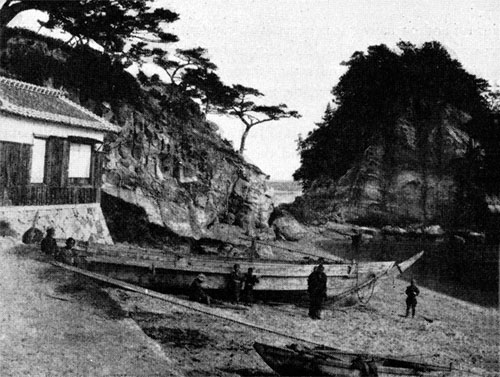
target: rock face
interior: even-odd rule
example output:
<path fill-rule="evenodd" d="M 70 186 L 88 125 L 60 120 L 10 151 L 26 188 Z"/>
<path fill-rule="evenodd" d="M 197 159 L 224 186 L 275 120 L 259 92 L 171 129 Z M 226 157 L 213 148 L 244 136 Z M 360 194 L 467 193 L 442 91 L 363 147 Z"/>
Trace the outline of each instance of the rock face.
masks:
<path fill-rule="evenodd" d="M 387 218 L 419 221 L 439 219 L 447 215 L 453 204 L 456 185 L 452 172 L 452 167 L 455 162 L 464 156 L 469 142 L 469 136 L 458 128 L 470 119 L 469 115 L 448 107 L 442 110 L 440 122 L 432 128 L 425 143 L 417 142 L 418 137 L 416 127 L 405 118 L 401 118 L 396 126 L 396 143 L 392 145 L 394 157 L 388 162 L 386 158 L 386 148 L 381 145 L 372 145 L 366 149 L 363 157 L 336 182 L 331 182 L 330 186 L 313 187 L 299 202 L 300 211 L 307 212 L 307 208 L 319 212 L 325 221 L 334 217 L 347 221 L 372 216 L 383 216 Z"/>
<path fill-rule="evenodd" d="M 136 115 L 133 122 L 125 115 L 123 130 L 120 136 L 109 145 L 103 187 L 103 191 L 110 196 L 140 208 L 149 223 L 164 228 L 178 236 L 197 239 L 213 237 L 210 227 L 219 222 L 234 224 L 250 232 L 256 232 L 267 229 L 269 217 L 273 209 L 271 198 L 267 186 L 267 176 L 258 168 L 247 163 L 216 135 L 208 128 L 200 130 L 185 124 L 182 129 L 164 124 L 158 128 L 159 121 L 153 122 L 148 121 L 141 115 Z M 113 222 L 113 217 L 128 215 L 105 211 L 105 217 Z"/>

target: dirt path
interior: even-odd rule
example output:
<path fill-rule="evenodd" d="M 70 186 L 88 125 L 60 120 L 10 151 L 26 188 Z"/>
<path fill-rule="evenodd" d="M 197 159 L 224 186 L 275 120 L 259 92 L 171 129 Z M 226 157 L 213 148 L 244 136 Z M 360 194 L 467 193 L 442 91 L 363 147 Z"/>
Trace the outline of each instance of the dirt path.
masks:
<path fill-rule="evenodd" d="M 23 246 L 9 249 L 9 243 L 4 240 L 0 245 L 0 376 L 172 376 L 181 375 L 172 367 L 172 363 L 157 344 L 146 336 L 132 319 L 125 317 L 123 311 L 94 283 L 51 266 L 40 257 L 33 258 L 33 252 Z"/>

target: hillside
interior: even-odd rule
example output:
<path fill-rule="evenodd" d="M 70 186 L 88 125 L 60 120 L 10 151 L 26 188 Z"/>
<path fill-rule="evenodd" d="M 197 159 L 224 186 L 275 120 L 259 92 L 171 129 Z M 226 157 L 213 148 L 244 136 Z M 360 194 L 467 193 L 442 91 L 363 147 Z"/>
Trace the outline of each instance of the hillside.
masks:
<path fill-rule="evenodd" d="M 293 176 L 305 186 L 305 195 L 296 203 L 295 214 L 303 213 L 313 221 L 315 216 L 325 220 L 341 220 L 377 226 L 419 224 L 439 224 L 448 229 L 467 228 L 482 231 L 492 227 L 493 219 L 486 206 L 486 194 L 497 194 L 499 187 L 497 176 L 499 129 L 491 104 L 485 97 L 490 90 L 486 81 L 470 73 L 437 41 L 426 42 L 419 46 L 402 40 L 393 47 L 382 45 L 368 46 L 366 51 L 356 51 L 343 65 L 349 67 L 332 89 L 333 97 L 317 127 L 298 142 L 302 164 Z"/>
<path fill-rule="evenodd" d="M 267 193 L 266 176 L 259 168 L 247 163 L 235 152 L 230 144 L 218 135 L 216 125 L 207 121 L 196 103 L 176 89 L 160 82 L 152 82 L 146 79 L 139 82 L 109 57 L 87 48 L 72 49 L 60 41 L 41 36 L 25 30 L 12 29 L 8 31 L 8 42 L 1 56 L 4 75 L 40 85 L 62 88 L 68 92 L 71 99 L 99 115 L 122 127 L 122 131 L 117 137 L 109 138 L 105 144 L 106 159 L 102 203 L 103 210 L 114 241 L 158 244 L 188 239 L 212 238 L 211 228 L 222 222 L 229 222 L 245 230 L 249 228 L 268 229 L 268 219 L 272 209 L 272 203 Z"/>

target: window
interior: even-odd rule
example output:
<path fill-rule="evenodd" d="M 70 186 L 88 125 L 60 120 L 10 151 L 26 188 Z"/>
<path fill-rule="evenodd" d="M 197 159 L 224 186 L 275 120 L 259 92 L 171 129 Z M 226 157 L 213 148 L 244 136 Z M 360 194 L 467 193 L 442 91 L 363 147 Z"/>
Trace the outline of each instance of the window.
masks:
<path fill-rule="evenodd" d="M 34 141 L 32 149 L 31 179 L 31 183 L 44 183 L 45 163 L 46 143 L 45 139 L 38 138 L 34 138 Z"/>
<path fill-rule="evenodd" d="M 70 178 L 90 178 L 91 154 L 91 145 L 87 144 L 70 143 L 69 163 L 68 176 Z"/>

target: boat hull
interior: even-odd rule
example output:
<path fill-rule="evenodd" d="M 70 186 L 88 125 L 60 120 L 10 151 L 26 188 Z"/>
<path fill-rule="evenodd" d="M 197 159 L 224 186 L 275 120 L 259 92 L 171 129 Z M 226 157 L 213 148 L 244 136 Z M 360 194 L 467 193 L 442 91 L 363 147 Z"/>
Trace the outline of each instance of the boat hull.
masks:
<path fill-rule="evenodd" d="M 194 256 L 184 256 L 169 254 L 125 251 L 122 255 L 119 250 L 112 253 L 94 253 L 87 256 L 84 268 L 94 272 L 101 273 L 113 278 L 144 286 L 162 290 L 186 290 L 199 273 L 206 275 L 205 288 L 211 290 L 222 290 L 226 289 L 231 271 L 236 263 L 240 264 L 242 272 L 246 272 L 249 267 L 253 268 L 255 275 L 259 278 L 259 282 L 253 289 L 257 292 L 307 292 L 307 279 L 317 264 L 268 260 L 254 260 L 230 258 Z M 369 288 L 384 276 L 391 276 L 401 273 L 422 256 L 422 252 L 397 265 L 394 261 L 384 262 L 337 263 L 324 263 L 324 271 L 327 276 L 327 292 L 329 297 L 342 298 L 364 288 Z"/>
<path fill-rule="evenodd" d="M 187 289 L 198 274 L 202 273 L 206 276 L 205 289 L 220 290 L 225 289 L 228 285 L 228 280 L 235 261 L 225 262 L 226 263 L 190 261 L 174 261 L 122 260 L 121 258 L 103 257 L 88 258 L 88 269 L 94 272 L 101 273 L 113 278 L 144 286 L 157 286 L 174 289 Z M 255 286 L 255 291 L 292 291 L 307 292 L 307 279 L 315 265 L 276 263 L 260 263 L 243 262 L 239 264 L 244 273 L 251 266 L 260 282 Z M 325 265 L 325 273 L 327 277 L 327 290 L 329 296 L 335 296 L 388 271 L 394 266 L 394 262 L 375 262 L 356 265 Z"/>
<path fill-rule="evenodd" d="M 283 376 L 312 376 L 357 377 L 369 376 L 388 377 L 409 376 L 432 377 L 440 377 L 449 376 L 451 369 L 446 367 L 434 366 L 423 363 L 416 363 L 409 361 L 374 355 L 362 355 L 333 349 L 319 351 L 312 349 L 299 350 L 268 345 L 260 343 L 255 343 L 254 348 L 263 359 L 274 371 Z"/>

